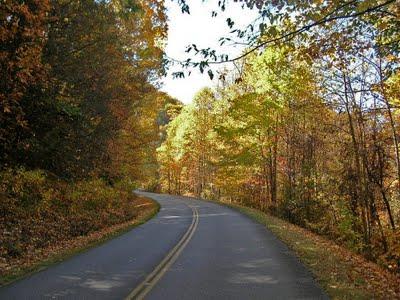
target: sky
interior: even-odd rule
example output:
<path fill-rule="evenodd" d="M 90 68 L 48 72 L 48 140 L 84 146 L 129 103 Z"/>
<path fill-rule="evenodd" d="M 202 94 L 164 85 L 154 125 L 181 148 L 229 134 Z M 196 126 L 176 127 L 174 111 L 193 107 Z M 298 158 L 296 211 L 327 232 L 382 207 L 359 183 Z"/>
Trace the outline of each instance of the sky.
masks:
<path fill-rule="evenodd" d="M 188 59 L 188 55 L 185 51 L 187 45 L 195 43 L 200 48 L 204 48 L 211 47 L 219 52 L 228 54 L 231 58 L 239 54 L 244 50 L 243 46 L 228 46 L 220 47 L 218 41 L 220 37 L 227 36 L 231 30 L 228 26 L 226 20 L 229 16 L 238 26 L 245 26 L 252 22 L 257 16 L 257 10 L 244 9 L 237 3 L 231 1 L 225 12 L 221 12 L 218 8 L 216 0 L 210 0 L 206 1 L 198 0 L 188 0 L 186 1 L 190 8 L 190 15 L 182 13 L 180 8 L 176 0 L 166 0 L 166 4 L 168 19 L 168 36 L 166 50 L 167 56 L 178 60 Z M 183 79 L 172 79 L 172 72 L 181 70 L 179 66 L 172 67 L 164 81 L 162 90 L 172 96 L 185 103 L 190 103 L 195 93 L 200 89 L 204 87 L 211 87 L 217 83 L 217 77 L 212 82 L 206 73 L 202 74 L 197 70 L 193 70 L 191 75 Z M 232 64 L 225 64 L 217 66 L 219 68 L 232 68 Z M 212 18 L 210 13 L 214 10 L 218 11 L 217 17 Z"/>

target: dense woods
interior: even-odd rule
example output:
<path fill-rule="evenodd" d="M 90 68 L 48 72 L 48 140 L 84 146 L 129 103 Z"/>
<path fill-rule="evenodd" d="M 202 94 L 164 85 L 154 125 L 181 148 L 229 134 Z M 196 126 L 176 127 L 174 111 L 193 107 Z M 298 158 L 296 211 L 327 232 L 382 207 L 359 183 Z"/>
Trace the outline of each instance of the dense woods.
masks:
<path fill-rule="evenodd" d="M 191 194 L 207 198 L 238 202 L 267 211 L 337 241 L 394 271 L 400 271 L 400 201 L 399 118 L 400 82 L 399 61 L 399 3 L 379 1 L 351 1 L 340 6 L 336 1 L 327 1 L 325 6 L 311 6 L 302 2 L 288 8 L 288 14 L 303 13 L 293 22 L 281 22 L 263 33 L 256 42 L 249 42 L 249 50 L 236 60 L 237 71 L 228 70 L 220 75 L 218 87 L 199 91 L 191 105 L 186 105 L 167 127 L 167 138 L 158 149 L 158 157 L 161 167 L 161 183 L 164 191 L 179 194 Z M 202 68 L 211 67 L 218 59 L 205 50 Z M 320 20 L 318 29 L 312 25 L 314 20 Z M 305 30 L 294 30 L 304 25 L 311 24 Z M 337 9 L 326 16 L 335 4 Z"/>
<path fill-rule="evenodd" d="M 62 1 L 33 0 L 25 1 L 5 0 L 0 5 L 0 66 L 0 256 L 1 272 L 12 259 L 16 259 L 32 251 L 38 251 L 60 241 L 87 234 L 105 227 L 131 220 L 139 213 L 131 190 L 141 182 L 144 186 L 153 183 L 157 169 L 155 151 L 159 138 L 157 118 L 167 96 L 157 90 L 158 80 L 164 72 L 163 51 L 159 46 L 166 36 L 166 20 L 163 3 L 156 1 Z"/>

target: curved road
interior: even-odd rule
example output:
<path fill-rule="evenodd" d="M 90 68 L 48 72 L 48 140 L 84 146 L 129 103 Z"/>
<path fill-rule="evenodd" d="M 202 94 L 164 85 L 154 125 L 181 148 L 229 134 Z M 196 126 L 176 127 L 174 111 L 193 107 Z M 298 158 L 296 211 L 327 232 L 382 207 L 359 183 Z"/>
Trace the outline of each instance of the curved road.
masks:
<path fill-rule="evenodd" d="M 321 299 L 328 299 L 326 295 L 314 281 L 311 275 L 283 244 L 262 225 L 229 208 L 212 203 L 185 197 L 139 192 L 158 201 L 162 207 L 159 214 L 148 222 L 104 244 L 10 285 L 0 288 L 0 299 L 131 299 L 135 298 L 158 299 Z"/>

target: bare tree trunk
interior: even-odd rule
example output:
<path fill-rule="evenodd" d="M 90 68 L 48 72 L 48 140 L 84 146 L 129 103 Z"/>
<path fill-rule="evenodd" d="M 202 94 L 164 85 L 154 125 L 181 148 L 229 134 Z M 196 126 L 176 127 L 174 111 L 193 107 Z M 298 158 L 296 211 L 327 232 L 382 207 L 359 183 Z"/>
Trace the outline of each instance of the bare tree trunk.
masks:
<path fill-rule="evenodd" d="M 356 184 L 357 196 L 356 194 L 357 203 L 360 203 L 361 198 L 363 194 L 362 188 L 361 177 L 361 167 L 359 150 L 359 146 L 357 141 L 356 134 L 354 126 L 353 119 L 350 109 L 349 103 L 347 77 L 343 72 L 344 94 L 345 106 L 348 119 L 353 148 L 354 154 L 354 161 L 356 169 Z M 364 240 L 367 245 L 371 244 L 370 243 L 369 234 L 369 224 L 367 214 L 365 210 L 369 207 L 366 202 L 365 204 L 366 199 L 364 197 L 364 204 L 366 205 L 361 205 L 361 213 L 364 235 Z"/>

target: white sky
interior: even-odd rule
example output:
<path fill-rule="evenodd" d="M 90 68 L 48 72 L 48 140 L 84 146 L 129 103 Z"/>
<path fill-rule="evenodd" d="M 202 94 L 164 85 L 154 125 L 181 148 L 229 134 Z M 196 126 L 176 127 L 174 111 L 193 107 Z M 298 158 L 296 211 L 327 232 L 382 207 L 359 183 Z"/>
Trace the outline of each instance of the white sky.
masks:
<path fill-rule="evenodd" d="M 238 26 L 245 26 L 252 22 L 258 15 L 258 10 L 242 9 L 240 4 L 230 1 L 225 12 L 221 12 L 217 5 L 217 0 L 186 0 L 190 8 L 190 15 L 186 14 L 182 14 L 181 10 L 176 0 L 167 0 L 166 3 L 168 18 L 168 37 L 166 49 L 166 53 L 169 57 L 180 60 L 188 59 L 188 55 L 185 51 L 187 45 L 195 43 L 199 48 L 205 48 L 210 47 L 217 50 L 217 53 L 227 53 L 231 59 L 242 52 L 243 47 L 220 47 L 218 41 L 220 37 L 227 36 L 231 30 L 228 26 L 226 20 L 229 16 Z M 173 79 L 171 75 L 173 71 L 179 71 L 180 67 L 171 68 L 168 75 L 164 80 L 164 84 L 162 90 L 174 97 L 185 103 L 190 103 L 195 93 L 200 89 L 207 86 L 213 86 L 217 81 L 216 75 L 212 82 L 206 73 L 202 74 L 197 70 L 193 70 L 191 75 L 183 79 Z M 212 18 L 210 13 L 214 10 L 218 12 L 217 17 Z M 217 66 L 220 68 L 231 67 L 226 64 Z"/>

